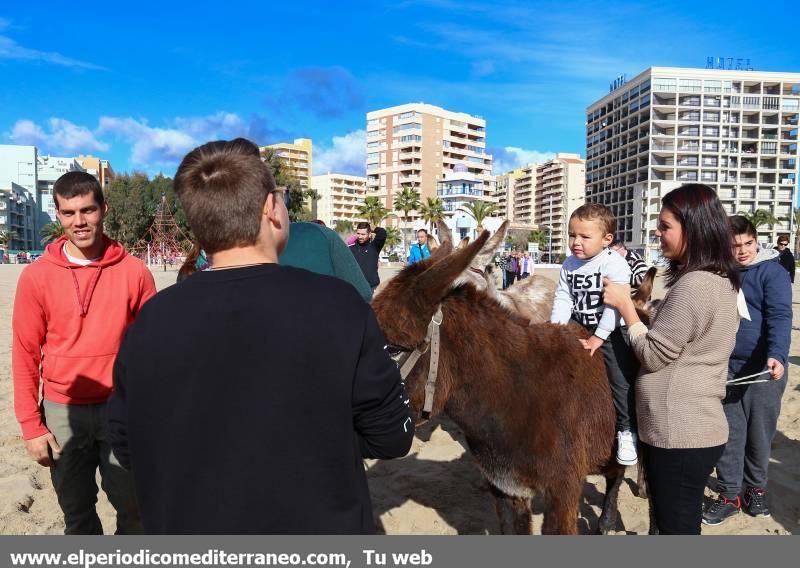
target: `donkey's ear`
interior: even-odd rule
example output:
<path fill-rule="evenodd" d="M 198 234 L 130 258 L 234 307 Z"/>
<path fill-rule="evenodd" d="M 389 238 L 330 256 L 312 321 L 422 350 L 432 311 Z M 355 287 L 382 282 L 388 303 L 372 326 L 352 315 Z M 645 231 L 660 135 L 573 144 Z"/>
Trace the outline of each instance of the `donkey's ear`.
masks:
<path fill-rule="evenodd" d="M 471 239 L 469 238 L 471 237 L 464 237 L 466 238 L 462 239 L 457 248 L 462 249 L 466 248 L 469 244 Z"/>
<path fill-rule="evenodd" d="M 437 221 L 437 227 L 439 236 L 439 240 L 442 246 L 448 241 L 452 246 L 453 242 L 452 233 L 448 226 L 444 220 Z"/>
<path fill-rule="evenodd" d="M 505 240 L 508 230 L 510 221 L 506 220 L 501 225 L 495 233 L 486 242 L 486 243 L 481 250 L 476 256 L 473 265 L 482 269 L 490 263 L 494 257 L 495 252 Z"/>
<path fill-rule="evenodd" d="M 489 231 L 484 231 L 472 244 L 442 258 L 419 276 L 414 282 L 415 293 L 423 297 L 432 304 L 437 304 L 448 291 L 452 283 L 469 265 L 484 245 L 489 236 Z"/>

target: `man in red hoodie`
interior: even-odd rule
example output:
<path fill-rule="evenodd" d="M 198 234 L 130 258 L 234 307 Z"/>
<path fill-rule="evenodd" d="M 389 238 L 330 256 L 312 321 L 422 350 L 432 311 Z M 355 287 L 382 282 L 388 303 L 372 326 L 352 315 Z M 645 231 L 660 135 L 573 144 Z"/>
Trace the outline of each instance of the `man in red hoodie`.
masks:
<path fill-rule="evenodd" d="M 152 275 L 142 262 L 128 255 L 121 245 L 103 234 L 103 220 L 108 208 L 98 181 L 86 172 L 69 172 L 57 180 L 53 190 L 58 219 L 66 234 L 48 246 L 42 258 L 24 269 L 18 282 L 14 306 L 12 362 L 15 411 L 29 455 L 41 465 L 50 467 L 52 482 L 65 517 L 65 534 L 102 534 L 102 527 L 95 508 L 97 499 L 96 470 L 100 470 L 103 488 L 117 513 L 117 534 L 142 532 L 131 476 L 121 467 L 112 452 L 107 436 L 106 403 L 112 391 L 112 367 L 124 333 L 143 305 L 156 291 Z M 43 399 L 40 405 L 39 390 L 43 382 Z"/>

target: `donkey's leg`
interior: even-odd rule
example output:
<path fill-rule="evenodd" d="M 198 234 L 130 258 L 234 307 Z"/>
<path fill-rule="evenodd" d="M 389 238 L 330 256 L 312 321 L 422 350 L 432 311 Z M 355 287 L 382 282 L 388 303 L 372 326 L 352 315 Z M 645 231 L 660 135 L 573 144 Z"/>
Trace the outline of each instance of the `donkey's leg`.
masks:
<path fill-rule="evenodd" d="M 580 501 L 582 494 L 582 486 L 583 477 L 579 483 L 568 483 L 549 490 L 547 496 L 544 521 L 542 530 L 542 534 L 577 534 L 577 521 Z"/>
<path fill-rule="evenodd" d="M 529 500 L 517 497 L 512 497 L 505 494 L 500 491 L 493 486 L 490 487 L 495 498 L 495 504 L 502 534 L 523 534 L 527 535 L 531 534 L 531 513 Z"/>
<path fill-rule="evenodd" d="M 619 467 L 605 472 L 606 486 L 605 494 L 602 511 L 599 521 L 599 534 L 606 535 L 615 528 L 618 511 L 618 493 L 624 478 L 625 471 L 625 467 Z"/>

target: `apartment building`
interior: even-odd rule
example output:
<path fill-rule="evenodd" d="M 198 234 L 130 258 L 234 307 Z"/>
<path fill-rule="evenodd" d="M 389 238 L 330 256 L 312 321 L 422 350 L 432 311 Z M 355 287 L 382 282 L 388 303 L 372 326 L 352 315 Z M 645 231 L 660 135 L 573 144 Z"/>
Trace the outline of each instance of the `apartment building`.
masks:
<path fill-rule="evenodd" d="M 31 193 L 25 188 L 13 182 L 0 182 L 0 231 L 9 232 L 12 237 L 8 243 L 8 251 L 17 251 L 23 250 L 28 251 L 39 250 L 41 246 L 35 230 L 35 222 L 36 202 Z M 8 252 L 3 250 L 3 255 Z"/>
<path fill-rule="evenodd" d="M 497 216 L 509 219 L 513 218 L 514 204 L 514 191 L 516 182 L 523 174 L 523 169 L 519 168 L 494 176 L 494 196 L 497 203 Z"/>
<path fill-rule="evenodd" d="M 586 125 L 586 200 L 608 204 L 618 217 L 620 236 L 633 248 L 647 251 L 651 258 L 657 255 L 658 244 L 654 234 L 662 196 L 683 183 L 704 183 L 715 189 L 727 211 L 732 214 L 765 209 L 781 220 L 774 225 L 759 227 L 759 241 L 775 242 L 778 235 L 793 232 L 796 221 L 792 220 L 798 180 L 798 117 L 800 113 L 800 74 L 734 70 L 651 67 L 626 83 L 612 85 L 613 90 L 587 108 Z"/>
<path fill-rule="evenodd" d="M 516 180 L 513 191 L 513 206 L 511 219 L 513 223 L 526 227 L 532 227 L 534 223 L 535 213 L 535 201 L 534 196 L 536 188 L 537 168 L 537 164 L 529 164 L 522 168 L 519 176 Z"/>
<path fill-rule="evenodd" d="M 111 183 L 115 177 L 115 173 L 109 161 L 98 157 L 79 155 L 76 159 L 79 164 L 89 173 L 97 178 L 104 192 L 107 193 L 110 188 Z"/>
<path fill-rule="evenodd" d="M 77 158 L 71 157 L 60 157 L 45 155 L 39 155 L 37 159 L 37 198 L 39 209 L 43 215 L 39 215 L 38 226 L 40 230 L 45 224 L 56 220 L 55 203 L 53 199 L 53 188 L 57 180 L 67 172 L 78 171 L 87 171 L 81 164 Z"/>
<path fill-rule="evenodd" d="M 320 196 L 316 206 L 316 218 L 323 220 L 329 227 L 333 227 L 337 221 L 342 220 L 351 221 L 355 223 L 366 220 L 358 215 L 357 209 L 364 203 L 367 190 L 366 177 L 343 174 L 331 174 L 312 176 L 311 181 L 311 186 Z"/>
<path fill-rule="evenodd" d="M 380 197 L 388 209 L 393 210 L 393 195 L 405 187 L 412 187 L 418 190 L 423 202 L 429 197 L 436 197 L 437 183 L 445 179 L 446 175 L 453 172 L 457 164 L 464 164 L 468 173 L 474 175 L 482 195 L 488 199 L 492 199 L 492 156 L 486 153 L 486 121 L 479 117 L 449 110 L 423 103 L 413 103 L 374 111 L 367 113 L 367 159 L 366 168 L 368 193 Z"/>
<path fill-rule="evenodd" d="M 290 171 L 299 181 L 302 188 L 306 190 L 311 187 L 313 146 L 313 140 L 306 138 L 295 139 L 293 143 L 279 143 L 266 146 L 261 148 L 262 155 L 266 149 L 272 149 Z"/>
<path fill-rule="evenodd" d="M 548 246 L 554 255 L 568 254 L 568 220 L 573 211 L 585 203 L 585 162 L 578 154 L 558 153 L 556 157 L 536 167 L 536 187 L 534 199 L 534 222 L 538 227 L 548 232 Z"/>

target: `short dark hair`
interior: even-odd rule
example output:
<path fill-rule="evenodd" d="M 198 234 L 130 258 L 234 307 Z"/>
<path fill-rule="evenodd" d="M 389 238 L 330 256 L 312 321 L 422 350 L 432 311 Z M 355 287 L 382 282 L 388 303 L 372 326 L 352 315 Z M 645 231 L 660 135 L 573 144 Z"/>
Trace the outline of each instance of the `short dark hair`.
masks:
<path fill-rule="evenodd" d="M 92 193 L 94 198 L 98 205 L 102 207 L 105 201 L 102 189 L 97 179 L 87 172 L 73 171 L 65 174 L 58 178 L 53 187 L 53 199 L 57 210 L 58 208 L 58 196 L 68 199 L 82 195 Z"/>
<path fill-rule="evenodd" d="M 662 199 L 662 207 L 667 209 L 674 215 L 681 225 L 685 250 L 685 260 L 681 263 L 671 259 L 666 276 L 666 286 L 672 286 L 684 275 L 693 271 L 708 271 L 728 278 L 734 288 L 738 291 L 740 287 L 739 269 L 734 257 L 731 244 L 733 237 L 730 221 L 716 193 L 713 189 L 703 184 L 686 184 L 664 195 Z"/>
<path fill-rule="evenodd" d="M 203 249 L 210 254 L 240 246 L 253 245 L 259 237 L 263 207 L 269 193 L 277 190 L 271 169 L 261 160 L 258 146 L 247 140 L 238 138 L 231 141 L 216 141 L 207 143 L 194 149 L 185 156 L 178 168 L 174 183 L 176 192 L 183 206 L 189 225 Z"/>
<path fill-rule="evenodd" d="M 777 244 L 781 244 L 782 243 L 788 246 L 789 242 L 790 242 L 789 237 L 785 235 L 780 235 L 777 240 Z"/>
<path fill-rule="evenodd" d="M 423 232 L 426 236 L 428 235 L 428 231 L 426 229 L 422 228 L 418 229 L 416 232 L 417 235 L 419 232 Z"/>
<path fill-rule="evenodd" d="M 604 205 L 597 203 L 589 203 L 579 207 L 570 215 L 570 221 L 573 219 L 597 221 L 605 234 L 615 234 L 617 226 L 616 220 L 610 208 Z"/>
<path fill-rule="evenodd" d="M 366 229 L 368 231 L 372 230 L 371 229 L 370 223 L 366 222 L 359 222 L 356 227 L 356 230 L 362 229 Z"/>
<path fill-rule="evenodd" d="M 734 237 L 735 235 L 746 235 L 751 236 L 757 239 L 757 230 L 751 221 L 741 215 L 734 215 L 730 217 L 730 222 Z"/>

